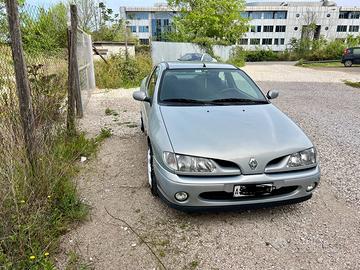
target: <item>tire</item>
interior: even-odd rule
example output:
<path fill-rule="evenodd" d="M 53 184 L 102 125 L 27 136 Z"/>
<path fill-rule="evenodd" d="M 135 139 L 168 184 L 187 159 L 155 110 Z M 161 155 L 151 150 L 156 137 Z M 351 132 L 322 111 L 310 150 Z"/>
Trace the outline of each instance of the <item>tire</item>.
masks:
<path fill-rule="evenodd" d="M 347 67 L 351 67 L 353 63 L 352 62 L 351 60 L 347 60 L 344 62 L 344 66 Z"/>
<path fill-rule="evenodd" d="M 147 161 L 148 179 L 149 184 L 151 192 L 151 193 L 154 197 L 158 197 L 158 191 L 156 177 L 154 172 L 153 157 L 153 153 L 152 148 L 150 142 L 148 145 Z"/>

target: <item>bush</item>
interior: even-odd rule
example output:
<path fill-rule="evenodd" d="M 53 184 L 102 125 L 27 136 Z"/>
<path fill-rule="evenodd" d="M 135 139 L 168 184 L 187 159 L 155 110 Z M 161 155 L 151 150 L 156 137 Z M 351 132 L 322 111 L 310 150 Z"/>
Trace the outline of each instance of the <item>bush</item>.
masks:
<path fill-rule="evenodd" d="M 229 63 L 234 65 L 238 67 L 241 67 L 245 65 L 246 52 L 242 47 L 238 46 L 234 48 L 233 48 L 230 55 Z"/>
<path fill-rule="evenodd" d="M 129 57 L 127 61 L 124 56 L 120 55 L 116 55 L 112 56 L 107 60 L 108 64 L 100 60 L 95 63 L 95 71 L 97 86 L 99 88 L 107 88 L 111 89 L 122 88 L 130 88 L 140 86 L 142 80 L 150 73 L 152 66 L 152 62 L 149 54 L 141 53 L 143 54 L 137 54 L 135 58 Z"/>
<path fill-rule="evenodd" d="M 269 49 L 269 50 L 262 49 L 258 49 L 254 51 L 247 51 L 246 56 L 246 61 L 249 62 L 268 61 L 273 61 L 278 60 L 277 55 L 276 53 Z"/>

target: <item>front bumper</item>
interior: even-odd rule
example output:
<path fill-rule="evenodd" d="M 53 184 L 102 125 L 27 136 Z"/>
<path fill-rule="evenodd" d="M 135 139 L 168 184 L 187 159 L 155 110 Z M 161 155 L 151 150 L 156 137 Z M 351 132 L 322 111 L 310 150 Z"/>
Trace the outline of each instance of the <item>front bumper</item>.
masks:
<path fill-rule="evenodd" d="M 306 191 L 306 187 L 314 183 L 318 184 L 320 180 L 320 170 L 319 166 L 306 170 L 281 173 L 248 175 L 228 176 L 195 177 L 191 176 L 182 176 L 171 173 L 164 168 L 154 159 L 154 170 L 160 195 L 164 201 L 176 208 L 187 210 L 205 208 L 207 209 L 229 207 L 240 207 L 244 208 L 253 207 L 263 207 L 267 206 L 300 202 L 311 198 L 313 191 Z M 263 196 L 233 198 L 232 194 L 235 185 L 260 184 L 271 184 L 276 187 L 274 194 Z M 175 193 L 182 191 L 186 192 L 190 195 L 186 201 L 180 202 L 175 199 Z"/>

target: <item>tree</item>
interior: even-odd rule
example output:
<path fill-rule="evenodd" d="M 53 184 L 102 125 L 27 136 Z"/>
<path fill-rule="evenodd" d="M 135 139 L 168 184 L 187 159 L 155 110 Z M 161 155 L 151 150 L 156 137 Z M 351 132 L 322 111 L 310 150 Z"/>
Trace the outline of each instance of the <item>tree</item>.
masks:
<path fill-rule="evenodd" d="M 112 9 L 107 7 L 104 1 L 94 0 L 69 0 L 69 3 L 77 5 L 78 10 L 79 14 L 79 24 L 82 29 L 89 32 L 96 31 L 97 33 L 100 29 L 115 23 L 115 24 L 119 22 L 119 13 L 115 13 Z"/>
<path fill-rule="evenodd" d="M 21 15 L 22 19 L 22 31 L 24 48 L 26 52 L 54 52 L 62 48 L 67 48 L 67 23 L 68 19 L 67 14 L 67 7 L 63 3 L 59 3 L 46 10 L 43 8 L 39 9 L 38 13 L 32 13 L 27 9 L 24 10 Z"/>
<path fill-rule="evenodd" d="M 247 20 L 241 17 L 241 13 L 244 9 L 245 5 L 245 0 L 168 0 L 169 5 L 174 8 L 180 10 L 179 16 L 174 17 L 173 27 L 174 31 L 168 34 L 168 39 L 178 41 L 195 42 L 206 46 L 210 44 L 235 44 L 248 29 Z"/>

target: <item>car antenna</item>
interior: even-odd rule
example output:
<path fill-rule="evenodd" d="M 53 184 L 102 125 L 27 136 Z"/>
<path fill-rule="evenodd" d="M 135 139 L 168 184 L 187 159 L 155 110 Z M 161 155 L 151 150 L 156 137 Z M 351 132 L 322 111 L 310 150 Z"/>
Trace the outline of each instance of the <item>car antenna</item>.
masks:
<path fill-rule="evenodd" d="M 206 65 L 204 61 L 203 64 L 203 68 L 206 68 Z"/>

